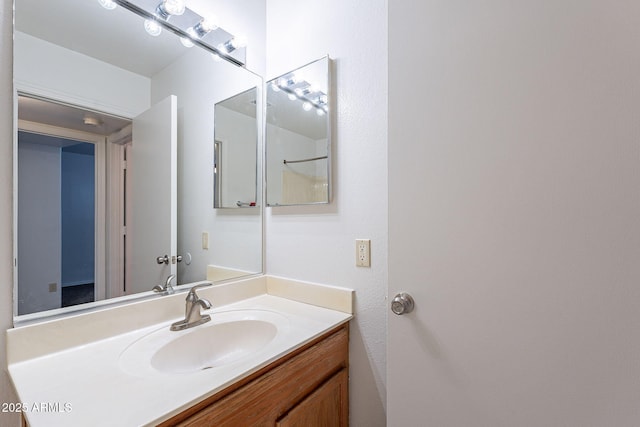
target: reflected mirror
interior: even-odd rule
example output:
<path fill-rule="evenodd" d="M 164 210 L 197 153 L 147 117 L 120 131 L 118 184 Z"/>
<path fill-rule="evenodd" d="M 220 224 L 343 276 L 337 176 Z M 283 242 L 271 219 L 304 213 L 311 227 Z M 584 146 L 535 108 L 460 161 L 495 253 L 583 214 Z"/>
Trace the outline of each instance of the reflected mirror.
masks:
<path fill-rule="evenodd" d="M 267 84 L 266 143 L 266 164 L 267 206 L 274 206 L 330 203 L 330 190 L 331 140 L 329 111 L 330 99 L 330 60 L 328 56 L 271 80 Z"/>
<path fill-rule="evenodd" d="M 214 153 L 214 208 L 243 208 L 256 206 L 257 184 L 257 130 L 255 126 L 257 105 L 257 88 L 253 88 L 247 91 L 215 104 L 214 115 L 215 138 Z"/>
<path fill-rule="evenodd" d="M 219 280 L 262 272 L 262 224 L 259 207 L 221 215 L 213 209 L 214 105 L 250 90 L 260 97 L 261 78 L 250 71 L 212 55 L 204 47 L 184 45 L 176 34 L 164 29 L 154 37 L 145 30 L 145 19 L 120 6 L 108 11 L 98 0 L 58 0 L 53 2 L 15 0 L 14 85 L 19 94 L 18 121 L 15 138 L 15 234 L 14 315 L 26 320 L 40 312 L 82 303 L 146 292 L 175 274 L 173 285 L 205 280 Z M 252 122 L 242 126 L 254 128 L 254 152 L 261 137 L 259 108 Z M 187 4 L 202 16 L 211 11 L 211 2 L 194 0 Z"/>

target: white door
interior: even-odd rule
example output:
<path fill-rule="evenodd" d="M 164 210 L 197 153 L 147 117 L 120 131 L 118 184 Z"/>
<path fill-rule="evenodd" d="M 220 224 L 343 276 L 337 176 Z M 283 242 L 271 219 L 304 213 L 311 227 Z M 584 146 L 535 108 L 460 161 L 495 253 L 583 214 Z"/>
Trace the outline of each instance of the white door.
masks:
<path fill-rule="evenodd" d="M 176 273 L 176 265 L 171 262 L 171 258 L 176 255 L 177 238 L 176 229 L 177 129 L 177 98 L 172 95 L 154 105 L 148 110 L 133 119 L 131 155 L 127 160 L 127 171 L 128 187 L 131 193 L 128 198 L 126 233 L 127 244 L 126 263 L 126 290 L 127 294 L 151 290 L 156 284 L 163 284 L 169 275 Z M 168 256 L 169 263 L 158 264 L 156 258 Z"/>
<path fill-rule="evenodd" d="M 476 427 L 603 426 L 630 427 L 640 425 L 639 339 L 640 317 L 640 120 L 640 1 L 624 0 L 612 4 L 605 0 L 516 2 L 492 0 L 482 2 L 440 0 L 425 2 L 389 2 L 389 300 L 402 290 L 414 296 L 415 310 L 407 315 L 388 314 L 388 427 Z M 418 48 L 407 40 L 420 40 Z"/>

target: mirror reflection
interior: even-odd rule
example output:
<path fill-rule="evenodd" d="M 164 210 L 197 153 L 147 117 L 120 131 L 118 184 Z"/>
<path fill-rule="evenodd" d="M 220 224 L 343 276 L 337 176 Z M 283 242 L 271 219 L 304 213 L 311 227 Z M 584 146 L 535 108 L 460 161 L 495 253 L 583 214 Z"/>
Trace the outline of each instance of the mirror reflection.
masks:
<path fill-rule="evenodd" d="M 254 88 L 215 104 L 214 115 L 215 138 L 214 153 L 214 208 L 243 208 L 256 206 L 257 184 L 257 128 L 253 125 L 256 119 L 257 101 L 257 88 Z"/>
<path fill-rule="evenodd" d="M 266 155 L 267 206 L 274 206 L 330 203 L 330 123 L 328 109 L 330 104 L 329 93 L 329 58 L 325 57 L 267 82 Z"/>
<path fill-rule="evenodd" d="M 173 285 L 203 280 L 217 280 L 262 272 L 261 212 L 257 207 L 232 215 L 218 215 L 213 206 L 214 104 L 262 85 L 259 75 L 217 58 L 198 46 L 187 48 L 174 33 L 163 31 L 154 38 L 144 31 L 144 19 L 121 7 L 108 11 L 96 0 L 61 0 L 54 2 L 15 0 L 14 83 L 19 94 L 16 148 L 16 224 L 15 315 L 25 315 L 76 304 L 144 292 L 174 276 Z M 254 117 L 253 128 L 257 130 L 259 117 Z"/>

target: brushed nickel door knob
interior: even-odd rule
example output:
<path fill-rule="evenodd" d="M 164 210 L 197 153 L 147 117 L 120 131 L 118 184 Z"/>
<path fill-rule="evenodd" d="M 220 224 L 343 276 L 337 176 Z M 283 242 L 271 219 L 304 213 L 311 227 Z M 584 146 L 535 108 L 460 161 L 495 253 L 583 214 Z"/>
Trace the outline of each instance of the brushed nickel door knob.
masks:
<path fill-rule="evenodd" d="M 414 301 L 412 297 L 408 294 L 403 292 L 396 295 L 392 301 L 391 308 L 393 313 L 397 315 L 401 315 L 409 313 L 413 310 L 414 306 Z"/>

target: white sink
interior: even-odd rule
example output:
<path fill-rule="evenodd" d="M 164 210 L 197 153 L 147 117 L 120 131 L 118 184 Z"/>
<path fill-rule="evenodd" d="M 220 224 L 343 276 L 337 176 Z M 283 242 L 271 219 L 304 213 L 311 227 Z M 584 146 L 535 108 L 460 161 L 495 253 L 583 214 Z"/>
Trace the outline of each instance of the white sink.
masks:
<path fill-rule="evenodd" d="M 245 361 L 266 351 L 283 336 L 289 325 L 288 319 L 283 315 L 267 310 L 235 310 L 226 312 L 211 313 L 212 320 L 205 324 L 181 331 L 170 331 L 168 326 L 148 334 L 127 347 L 120 356 L 119 365 L 122 370 L 132 375 L 141 376 L 171 374 L 188 374 L 215 369 Z"/>

